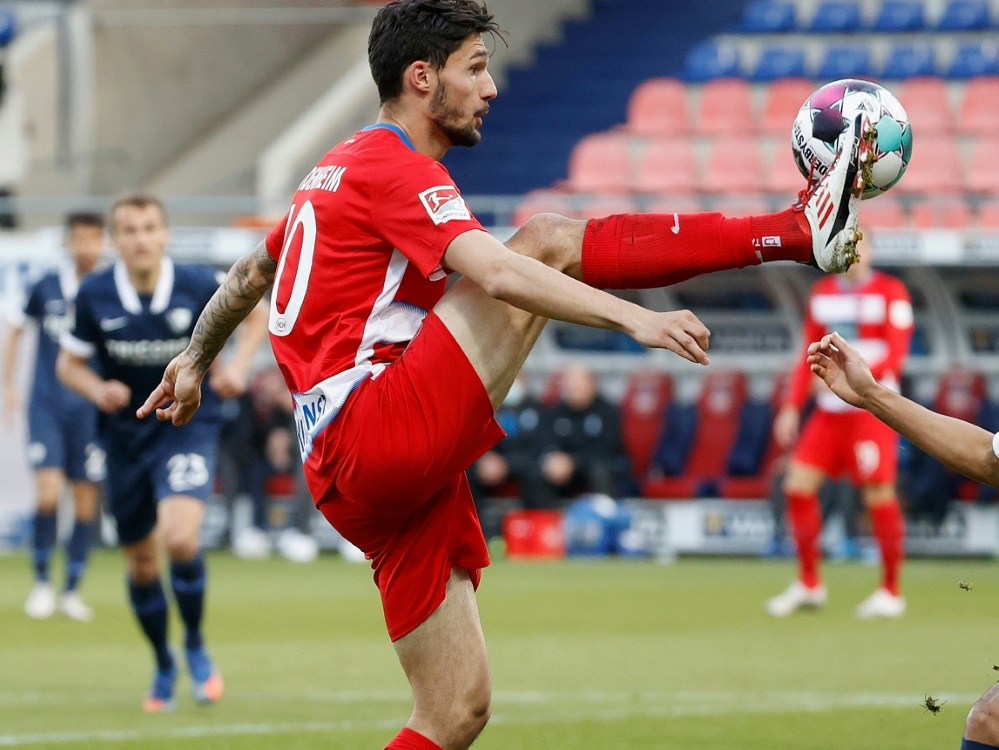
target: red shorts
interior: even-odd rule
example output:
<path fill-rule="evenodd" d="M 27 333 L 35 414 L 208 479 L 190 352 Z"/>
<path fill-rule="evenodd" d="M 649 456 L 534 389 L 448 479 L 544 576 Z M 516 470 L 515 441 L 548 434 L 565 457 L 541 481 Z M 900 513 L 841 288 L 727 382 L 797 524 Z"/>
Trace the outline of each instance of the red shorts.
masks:
<path fill-rule="evenodd" d="M 807 420 L 793 455 L 795 461 L 819 469 L 835 479 L 846 473 L 855 485 L 878 484 L 894 484 L 897 474 L 898 434 L 867 411 L 832 412 L 816 409 Z"/>
<path fill-rule="evenodd" d="M 481 569 L 489 564 L 488 551 L 465 474 L 471 464 L 504 437 L 485 388 L 461 348 L 437 316 L 431 312 L 402 356 L 376 377 L 361 382 L 332 424 L 315 438 L 313 450 L 306 464 L 306 477 L 317 506 L 333 526 L 371 560 L 391 640 L 398 640 L 427 619 L 444 600 L 446 583 L 454 567 L 467 569 L 477 587 Z"/>

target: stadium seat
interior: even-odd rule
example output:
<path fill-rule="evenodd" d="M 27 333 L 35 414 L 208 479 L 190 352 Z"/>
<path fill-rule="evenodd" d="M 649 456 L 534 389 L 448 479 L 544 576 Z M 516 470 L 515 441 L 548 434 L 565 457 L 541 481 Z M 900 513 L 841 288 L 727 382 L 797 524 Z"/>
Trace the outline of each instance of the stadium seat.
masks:
<path fill-rule="evenodd" d="M 806 186 L 806 180 L 799 171 L 792 154 L 790 144 L 782 141 L 774 151 L 770 163 L 770 168 L 766 173 L 765 183 L 767 192 L 790 195 L 794 195 Z"/>
<path fill-rule="evenodd" d="M 967 189 L 973 192 L 999 194 L 999 136 L 980 138 L 973 146 L 968 164 L 966 184 Z"/>
<path fill-rule="evenodd" d="M 922 31 L 925 27 L 924 4 L 918 0 L 883 0 L 880 9 L 871 25 L 872 31 L 892 33 Z"/>
<path fill-rule="evenodd" d="M 672 381 L 669 375 L 661 372 L 636 372 L 630 376 L 621 404 L 621 419 L 622 437 L 631 462 L 633 475 L 641 477 L 647 473 L 653 452 L 662 431 L 666 413 L 672 396 Z"/>
<path fill-rule="evenodd" d="M 631 145 L 629 137 L 626 133 L 605 132 L 586 136 L 576 144 L 570 156 L 569 165 L 568 185 L 572 191 L 580 193 L 625 193 L 630 191 L 633 180 L 631 164 Z"/>
<path fill-rule="evenodd" d="M 999 75 L 999 51 L 993 41 L 960 44 L 947 71 L 947 76 L 954 79 L 973 78 L 980 76 L 992 76 Z"/>
<path fill-rule="evenodd" d="M 742 372 L 720 370 L 705 375 L 696 408 L 696 424 L 689 453 L 680 476 L 650 476 L 644 484 L 643 492 L 646 496 L 666 499 L 715 496 L 719 491 L 719 484 L 725 473 L 727 460 L 737 433 L 740 414 L 747 397 L 746 377 Z M 669 420 L 663 434 L 664 438 L 668 437 L 669 425 Z"/>
<path fill-rule="evenodd" d="M 935 28 L 941 31 L 959 31 L 982 30 L 989 28 L 989 5 L 988 0 L 952 0 L 947 5 Z"/>
<path fill-rule="evenodd" d="M 770 207 L 765 199 L 754 192 L 749 194 L 739 195 L 724 195 L 713 201 L 709 210 L 719 212 L 730 218 L 742 217 L 770 213 Z M 790 197 L 786 204 L 779 207 L 781 209 L 789 207 L 792 201 Z"/>
<path fill-rule="evenodd" d="M 514 211 L 510 224 L 515 227 L 521 227 L 532 216 L 539 213 L 557 213 L 567 216 L 575 216 L 574 205 L 579 199 L 565 193 L 546 189 L 540 189 L 530 192 L 525 195 Z"/>
<path fill-rule="evenodd" d="M 860 215 L 861 230 L 872 229 L 898 229 L 906 226 L 907 218 L 905 209 L 898 199 L 891 195 L 882 195 L 873 200 L 867 200 L 862 205 Z"/>
<path fill-rule="evenodd" d="M 796 30 L 796 11 L 794 3 L 783 0 L 753 0 L 745 8 L 741 22 L 734 30 L 753 34 L 786 32 Z"/>
<path fill-rule="evenodd" d="M 962 134 L 972 134 L 993 135 L 999 132 L 999 76 L 985 76 L 973 79 L 965 83 L 959 109 L 959 115 L 957 119 L 957 131 Z"/>
<path fill-rule="evenodd" d="M 999 230 L 999 199 L 992 199 L 980 203 L 975 214 L 975 223 L 979 228 L 986 229 Z"/>
<path fill-rule="evenodd" d="M 747 134 L 753 130 L 756 119 L 753 105 L 751 85 L 744 80 L 733 78 L 722 78 L 706 82 L 701 88 L 699 105 L 694 127 L 699 134 L 731 137 L 735 134 Z"/>
<path fill-rule="evenodd" d="M 870 49 L 867 45 L 851 44 L 831 45 L 827 47 L 817 71 L 817 78 L 824 80 L 834 80 L 853 77 L 866 77 L 870 75 L 871 69 L 871 56 Z"/>
<path fill-rule="evenodd" d="M 741 75 L 740 58 L 738 48 L 729 43 L 708 41 L 700 44 L 693 48 L 685 59 L 683 78 L 689 81 L 700 82 L 717 78 L 737 76 Z"/>
<path fill-rule="evenodd" d="M 634 186 L 635 192 L 655 195 L 683 195 L 696 192 L 700 185 L 699 171 L 694 152 L 689 141 L 677 139 L 657 139 L 647 142 L 639 161 L 636 179 Z"/>
<path fill-rule="evenodd" d="M 627 127 L 632 133 L 651 136 L 670 136 L 684 133 L 688 130 L 687 87 L 682 82 L 671 78 L 655 78 L 642 82 L 633 92 L 629 100 L 627 114 Z"/>
<path fill-rule="evenodd" d="M 662 196 L 655 198 L 644 206 L 645 213 L 662 214 L 672 214 L 697 213 L 706 210 L 700 200 L 693 196 Z"/>
<path fill-rule="evenodd" d="M 720 496 L 731 499 L 756 499 L 769 497 L 773 478 L 774 468 L 783 451 L 773 435 L 773 420 L 783 402 L 787 380 L 786 372 L 774 378 L 769 402 L 747 401 L 740 416 L 739 430 L 727 463 L 727 475 L 720 483 Z"/>
<path fill-rule="evenodd" d="M 944 136 L 928 136 L 920 139 L 919 148 L 913 152 L 913 157 L 908 166 L 906 173 L 893 189 L 902 193 L 935 195 L 944 192 L 959 192 L 963 190 L 964 183 L 960 159 L 954 139 Z"/>
<path fill-rule="evenodd" d="M 827 0 L 817 8 L 809 26 L 810 31 L 818 33 L 851 33 L 857 31 L 862 25 L 861 9 L 859 3 L 845 0 Z"/>
<path fill-rule="evenodd" d="M 934 48 L 929 42 L 923 41 L 893 45 L 890 49 L 880 76 L 885 79 L 905 79 L 920 76 L 929 76 L 936 73 L 936 64 Z"/>
<path fill-rule="evenodd" d="M 973 219 L 971 209 L 963 198 L 952 196 L 936 196 L 919 202 L 910 209 L 911 222 L 916 227 L 923 229 L 965 229 L 972 225 Z"/>
<path fill-rule="evenodd" d="M 783 46 L 767 46 L 762 50 L 761 55 L 756 67 L 750 76 L 751 80 L 759 82 L 767 82 L 789 77 L 797 77 L 806 75 L 806 60 L 804 51 L 801 47 Z"/>
<path fill-rule="evenodd" d="M 574 217 L 582 219 L 599 218 L 622 213 L 633 213 L 636 209 L 636 204 L 630 196 L 596 196 L 583 202 L 574 213 Z"/>
<path fill-rule="evenodd" d="M 792 123 L 800 108 L 816 87 L 812 81 L 806 78 L 786 78 L 772 82 L 765 90 L 762 117 L 762 130 L 764 134 L 789 138 Z"/>
<path fill-rule="evenodd" d="M 761 178 L 764 174 L 757 139 L 748 136 L 720 138 L 713 143 L 709 152 L 702 183 L 703 192 L 718 194 L 739 193 L 757 193 L 760 188 Z"/>
<path fill-rule="evenodd" d="M 926 76 L 912 78 L 902 81 L 895 92 L 905 108 L 913 128 L 920 136 L 946 134 L 952 131 L 955 122 L 946 84 L 941 78 Z"/>

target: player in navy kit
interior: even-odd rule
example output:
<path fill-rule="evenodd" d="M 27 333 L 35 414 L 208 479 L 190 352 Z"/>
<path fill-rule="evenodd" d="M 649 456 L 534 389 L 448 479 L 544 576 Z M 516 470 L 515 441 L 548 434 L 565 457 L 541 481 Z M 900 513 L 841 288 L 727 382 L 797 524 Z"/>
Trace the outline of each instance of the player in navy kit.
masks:
<path fill-rule="evenodd" d="M 104 457 L 96 442 L 96 408 L 58 382 L 55 371 L 61 333 L 69 327 L 68 308 L 73 302 L 81 279 L 96 268 L 104 249 L 104 219 L 98 214 L 70 213 L 66 221 L 66 246 L 69 256 L 57 269 L 42 276 L 29 291 L 25 306 L 14 313 L 7 342 L 4 370 L 5 418 L 9 425 L 22 404 L 15 382 L 20 339 L 27 319 L 32 319 L 39 329 L 34 375 L 27 413 L 29 434 L 28 457 L 35 471 L 38 507 L 33 520 L 32 551 L 35 583 L 25 604 L 25 613 L 36 620 L 51 617 L 56 611 L 78 621 L 91 621 L 94 613 L 78 594 L 78 586 L 84 574 L 99 503 L 99 482 L 104 478 Z M 49 563 L 56 541 L 58 504 L 67 480 L 72 486 L 75 522 L 66 547 L 66 570 L 63 590 L 59 598 L 50 582 Z"/>
<path fill-rule="evenodd" d="M 186 630 L 185 649 L 194 698 L 200 703 L 216 703 L 223 691 L 222 677 L 207 653 L 201 631 L 206 575 L 198 540 L 205 504 L 213 484 L 219 428 L 219 397 L 232 397 L 243 391 L 250 362 L 266 331 L 266 311 L 259 309 L 247 334 L 240 339 L 230 362 L 215 370 L 199 416 L 184 430 L 172 430 L 168 425 L 136 419 L 135 412 L 145 396 L 159 382 L 164 365 L 185 348 L 202 310 L 217 288 L 221 274 L 204 266 L 174 264 L 164 253 L 170 237 L 162 204 L 150 196 L 134 195 L 118 199 L 110 214 L 111 237 L 121 256 L 111 269 L 90 276 L 77 294 L 74 327 L 63 336 L 57 370 L 61 381 L 97 405 L 100 412 L 99 433 L 108 457 L 108 508 L 114 517 L 127 564 L 130 602 L 143 631 L 153 647 L 157 668 L 144 708 L 152 713 L 172 709 L 177 670 L 167 633 L 167 601 L 160 577 L 161 544 L 170 559 L 170 579 L 178 610 Z M 87 364 L 90 357 L 96 357 L 99 372 Z"/>

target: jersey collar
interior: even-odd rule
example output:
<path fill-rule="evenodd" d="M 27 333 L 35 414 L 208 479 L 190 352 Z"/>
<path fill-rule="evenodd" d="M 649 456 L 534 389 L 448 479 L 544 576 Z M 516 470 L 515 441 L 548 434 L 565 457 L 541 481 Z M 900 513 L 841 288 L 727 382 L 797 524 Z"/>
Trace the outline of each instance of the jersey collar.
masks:
<path fill-rule="evenodd" d="M 79 285 L 79 280 L 76 271 L 76 264 L 70 261 L 64 261 L 59 268 L 58 275 L 61 292 L 64 300 L 71 303 L 75 300 Z"/>
<path fill-rule="evenodd" d="M 127 267 L 124 261 L 119 259 L 114 263 L 114 279 L 119 298 L 125 310 L 130 314 L 137 315 L 142 313 L 142 306 L 137 292 L 129 279 Z M 153 314 L 158 314 L 165 311 L 171 299 L 174 282 L 174 262 L 168 257 L 164 257 L 161 262 L 161 270 L 156 288 L 153 294 L 149 310 Z"/>
<path fill-rule="evenodd" d="M 396 134 L 409 149 L 416 152 L 416 148 L 408 136 L 399 126 L 388 123 L 376 123 L 363 128 L 362 131 L 368 131 L 380 129 L 388 130 Z"/>

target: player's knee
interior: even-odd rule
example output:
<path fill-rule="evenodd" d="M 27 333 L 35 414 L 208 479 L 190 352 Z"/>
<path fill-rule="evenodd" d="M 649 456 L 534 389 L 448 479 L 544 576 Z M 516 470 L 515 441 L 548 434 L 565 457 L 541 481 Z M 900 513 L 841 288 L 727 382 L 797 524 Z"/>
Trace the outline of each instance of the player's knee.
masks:
<path fill-rule="evenodd" d="M 985 744 L 994 745 L 999 742 L 999 690 L 994 688 L 989 691 L 972 707 L 967 718 L 963 737 Z"/>
<path fill-rule="evenodd" d="M 585 230 L 585 223 L 552 213 L 541 213 L 533 216 L 528 219 L 508 244 L 511 249 L 520 254 L 530 256 L 558 270 L 563 270 L 578 260 L 579 249 L 581 245 L 582 235 Z"/>
<path fill-rule="evenodd" d="M 483 686 L 466 697 L 459 708 L 455 721 L 454 733 L 455 739 L 455 747 L 462 748 L 468 747 L 482 731 L 485 727 L 491 715 L 491 695 L 488 686 Z"/>
<path fill-rule="evenodd" d="M 129 579 L 134 582 L 140 584 L 146 584 L 150 583 L 158 578 L 160 574 L 158 562 L 155 556 L 133 556 L 128 559 L 128 571 Z"/>
<path fill-rule="evenodd" d="M 173 560 L 186 561 L 192 559 L 197 554 L 199 547 L 199 543 L 198 538 L 182 530 L 165 530 L 163 542 L 168 555 Z"/>

